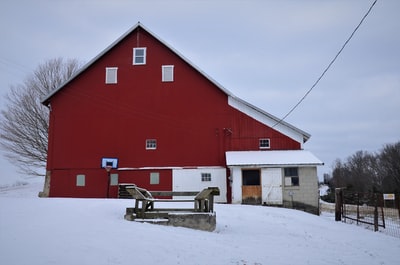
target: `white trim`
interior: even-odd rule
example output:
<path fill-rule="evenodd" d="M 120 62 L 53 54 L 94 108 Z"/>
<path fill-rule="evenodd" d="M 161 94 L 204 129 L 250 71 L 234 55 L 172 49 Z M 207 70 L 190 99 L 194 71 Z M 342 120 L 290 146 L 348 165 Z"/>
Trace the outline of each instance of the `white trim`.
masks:
<path fill-rule="evenodd" d="M 146 139 L 146 150 L 156 150 L 157 148 L 157 140 L 155 139 Z"/>
<path fill-rule="evenodd" d="M 226 163 L 228 167 L 234 166 L 257 167 L 287 167 L 314 166 L 323 165 L 323 163 L 309 151 L 301 150 L 283 150 L 275 151 L 271 150 L 269 151 L 230 151 L 226 152 Z"/>
<path fill-rule="evenodd" d="M 266 149 L 270 149 L 271 143 L 270 138 L 259 138 L 259 149 L 265 150 Z M 268 142 L 268 146 L 261 146 L 261 141 L 266 141 Z"/>
<path fill-rule="evenodd" d="M 135 47 L 137 48 L 133 48 L 133 60 L 132 64 L 135 65 L 146 65 L 147 49 L 146 47 Z M 141 51 L 142 50 L 144 54 L 143 53 L 143 62 L 136 62 L 137 55 L 136 54 L 137 51 Z M 140 55 L 140 59 L 142 56 L 142 55 Z M 139 59 L 139 56 L 138 57 Z"/>
<path fill-rule="evenodd" d="M 174 80 L 174 65 L 162 65 L 162 82 L 173 82 Z"/>
<path fill-rule="evenodd" d="M 302 149 L 303 148 L 303 144 L 310 136 L 310 135 L 291 125 L 283 121 L 283 122 L 278 123 L 280 119 L 262 110 L 257 108 L 246 102 L 237 98 L 229 96 L 228 99 L 228 104 L 232 107 L 244 113 L 258 121 L 270 127 L 287 136 L 300 143 Z"/>
<path fill-rule="evenodd" d="M 225 169 L 225 167 L 217 166 L 186 166 L 182 167 L 170 166 L 166 166 L 162 167 L 128 167 L 118 168 L 117 170 L 121 171 L 140 170 L 165 170 L 184 169 Z"/>
<path fill-rule="evenodd" d="M 105 82 L 107 84 L 117 84 L 117 75 L 118 67 L 106 67 Z"/>

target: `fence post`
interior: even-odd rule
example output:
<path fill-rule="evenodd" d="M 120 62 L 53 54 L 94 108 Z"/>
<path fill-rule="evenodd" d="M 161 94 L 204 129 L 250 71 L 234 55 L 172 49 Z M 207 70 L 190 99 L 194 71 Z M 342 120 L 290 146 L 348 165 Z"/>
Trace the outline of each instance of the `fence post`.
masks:
<path fill-rule="evenodd" d="M 357 219 L 356 217 L 357 221 L 357 225 L 359 225 L 360 215 L 359 209 L 360 203 L 359 193 L 355 193 L 355 194 L 357 198 L 357 209 L 356 207 L 357 215 Z"/>
<path fill-rule="evenodd" d="M 341 221 L 341 217 L 342 199 L 342 190 L 340 188 L 336 188 L 335 191 L 335 221 Z"/>
<path fill-rule="evenodd" d="M 400 200 L 399 196 L 400 198 L 400 193 L 399 193 L 395 195 L 395 202 L 398 202 L 396 204 L 397 206 L 399 217 L 400 220 Z"/>
<path fill-rule="evenodd" d="M 374 217 L 374 230 L 375 232 L 379 230 L 378 227 L 378 197 L 376 193 L 374 194 L 375 202 Z"/>

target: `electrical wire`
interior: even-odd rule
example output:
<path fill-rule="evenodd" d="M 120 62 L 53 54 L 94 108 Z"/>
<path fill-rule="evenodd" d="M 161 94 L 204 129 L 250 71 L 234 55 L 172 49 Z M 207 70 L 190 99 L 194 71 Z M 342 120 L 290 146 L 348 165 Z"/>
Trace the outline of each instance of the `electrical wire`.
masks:
<path fill-rule="evenodd" d="M 357 26 L 353 31 L 349 37 L 345 42 L 341 48 L 334 57 L 322 73 L 311 87 L 305 94 L 287 114 L 273 125 L 272 128 L 273 128 L 284 121 L 305 99 L 310 93 L 317 85 L 330 68 L 339 56 L 359 28 L 371 11 L 372 9 L 375 5 L 377 1 L 378 0 L 375 0 L 370 7 Z"/>

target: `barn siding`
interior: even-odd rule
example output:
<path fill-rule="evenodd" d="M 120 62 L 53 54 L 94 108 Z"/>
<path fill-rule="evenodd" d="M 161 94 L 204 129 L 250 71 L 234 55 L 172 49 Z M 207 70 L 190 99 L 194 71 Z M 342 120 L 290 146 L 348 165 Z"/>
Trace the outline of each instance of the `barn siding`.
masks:
<path fill-rule="evenodd" d="M 84 71 L 48 99 L 51 105 L 47 170 L 51 172 L 50 196 L 99 197 L 104 197 L 107 192 L 103 184 L 104 169 L 100 169 L 100 162 L 102 157 L 115 157 L 119 159 L 119 168 L 168 167 L 211 167 L 216 166 L 225 167 L 225 151 L 259 150 L 259 138 L 271 138 L 271 150 L 301 149 L 300 143 L 245 114 L 228 104 L 228 95 L 184 60 L 147 32 L 138 27 Z M 119 181 L 130 182 L 147 186 L 142 175 L 149 173 L 145 171 L 121 172 Z M 147 47 L 147 65 L 132 65 L 133 47 Z M 174 82 L 161 82 L 161 65 L 174 65 Z M 105 67 L 118 67 L 118 84 L 105 84 Z M 74 187 L 75 176 L 81 172 L 87 172 L 88 187 Z M 157 139 L 157 150 L 145 150 L 145 139 Z M 159 189 L 172 189 L 172 178 L 171 173 L 164 179 L 170 181 Z"/>
<path fill-rule="evenodd" d="M 220 191 L 220 195 L 215 197 L 215 202 L 227 203 L 226 175 L 226 168 L 210 168 L 204 167 L 206 168 L 186 169 L 173 169 L 173 191 L 200 191 L 208 187 L 219 187 Z M 201 181 L 201 173 L 211 173 L 211 181 Z"/>

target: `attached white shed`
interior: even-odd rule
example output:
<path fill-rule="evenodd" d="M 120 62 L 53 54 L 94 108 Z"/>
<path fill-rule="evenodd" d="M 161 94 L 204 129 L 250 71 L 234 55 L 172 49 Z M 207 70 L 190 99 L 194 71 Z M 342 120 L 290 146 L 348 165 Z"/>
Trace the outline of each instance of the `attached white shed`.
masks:
<path fill-rule="evenodd" d="M 283 151 L 232 151 L 226 152 L 226 163 L 230 170 L 230 175 L 232 194 L 232 203 L 255 204 L 276 205 L 291 208 L 299 208 L 315 213 L 317 212 L 318 204 L 318 187 L 317 166 L 324 164 L 309 151 L 301 150 L 287 150 Z"/>

